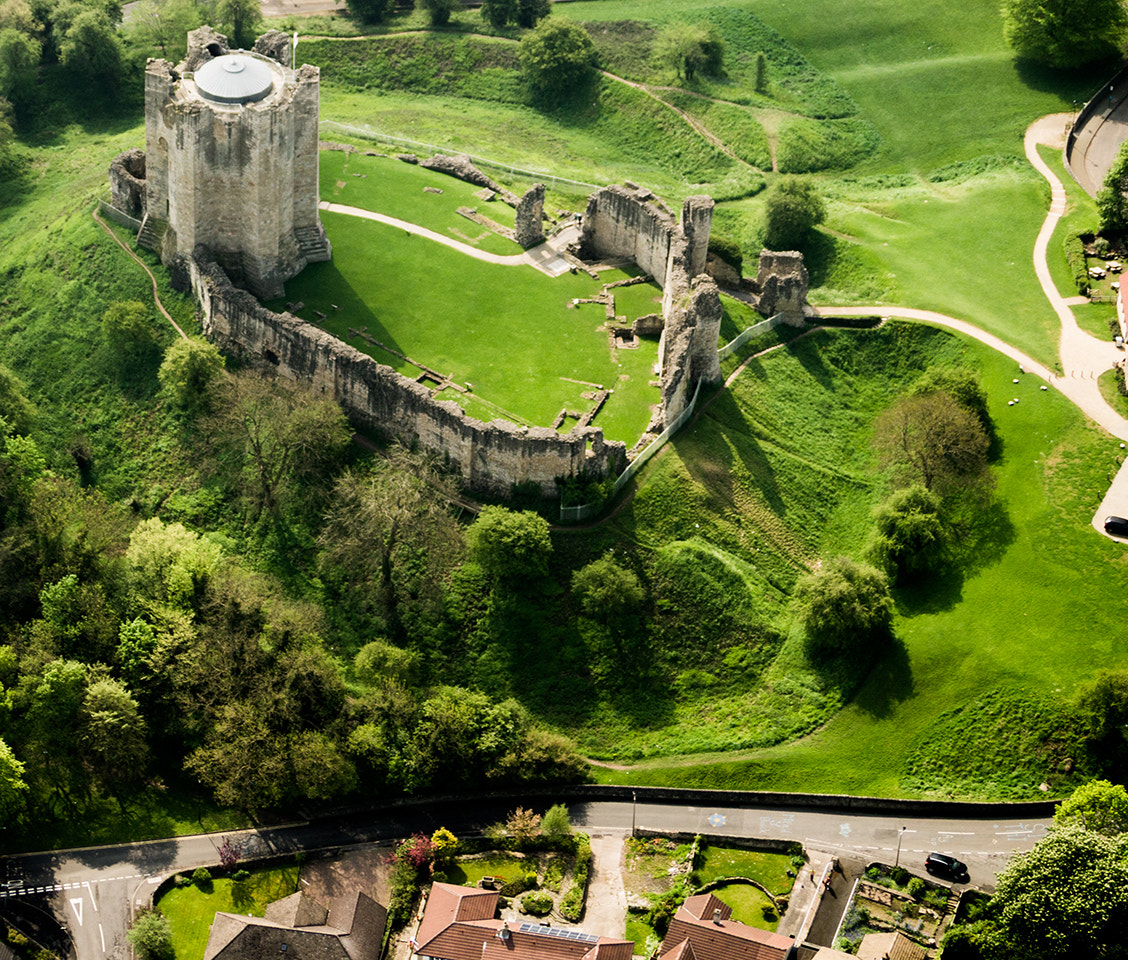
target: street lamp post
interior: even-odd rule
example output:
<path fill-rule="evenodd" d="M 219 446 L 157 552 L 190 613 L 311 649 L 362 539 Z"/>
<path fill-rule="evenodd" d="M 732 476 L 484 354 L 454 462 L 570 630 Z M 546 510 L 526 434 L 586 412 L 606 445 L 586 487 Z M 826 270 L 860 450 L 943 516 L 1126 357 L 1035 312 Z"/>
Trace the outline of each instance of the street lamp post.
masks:
<path fill-rule="evenodd" d="M 907 827 L 902 826 L 898 833 L 898 839 L 895 862 L 895 869 L 899 867 L 899 859 L 903 835 L 906 831 Z"/>
<path fill-rule="evenodd" d="M 636 815 L 637 795 L 636 791 L 632 791 L 632 821 L 631 836 L 634 837 L 636 833 Z"/>

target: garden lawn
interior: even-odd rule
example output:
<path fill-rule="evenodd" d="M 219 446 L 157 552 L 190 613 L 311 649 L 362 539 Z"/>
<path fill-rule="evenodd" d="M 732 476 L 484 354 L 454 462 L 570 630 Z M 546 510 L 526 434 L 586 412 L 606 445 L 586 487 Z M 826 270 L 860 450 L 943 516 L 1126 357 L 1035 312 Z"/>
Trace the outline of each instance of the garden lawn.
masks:
<path fill-rule="evenodd" d="M 482 188 L 442 173 L 430 170 L 389 157 L 370 157 L 363 153 L 333 150 L 320 152 L 320 191 L 322 200 L 374 211 L 418 225 L 491 253 L 510 255 L 522 252 L 519 245 L 458 214 L 458 207 L 475 208 L 490 219 L 511 229 L 514 225 L 515 210 L 499 200 L 487 203 L 475 196 Z"/>
<path fill-rule="evenodd" d="M 205 891 L 194 885 L 172 888 L 161 897 L 156 906 L 170 921 L 175 960 L 197 960 L 204 955 L 211 925 L 217 912 L 228 912 L 261 917 L 269 903 L 294 893 L 298 887 L 299 867 L 292 866 L 251 872 L 249 880 L 237 882 L 224 878 L 211 881 L 211 891 Z"/>
<path fill-rule="evenodd" d="M 712 845 L 708 844 L 701 850 L 701 864 L 695 869 L 701 886 L 716 880 L 733 877 L 743 877 L 757 881 L 777 896 L 789 894 L 793 883 L 793 877 L 788 876 L 788 871 L 793 870 L 790 856 L 783 854 Z"/>
<path fill-rule="evenodd" d="M 775 932 L 779 923 L 779 917 L 770 898 L 757 887 L 747 884 L 727 884 L 712 890 L 713 894 L 732 909 L 732 919 L 753 927 Z"/>
<path fill-rule="evenodd" d="M 1128 664 L 1128 645 L 1119 626 L 1128 613 L 1128 600 L 1107 588 L 1125 575 L 1124 547 L 1094 533 L 1089 523 L 1121 461 L 1119 444 L 1087 422 L 1067 400 L 1029 375 L 1014 385 L 1014 363 L 976 343 L 951 336 L 963 361 L 980 371 L 1002 443 L 1002 457 L 996 466 L 998 506 L 981 517 L 983 539 L 967 575 L 931 583 L 926 591 L 897 590 L 896 645 L 880 659 L 844 709 L 806 738 L 769 749 L 650 761 L 628 772 L 597 770 L 604 781 L 902 796 L 1038 797 L 1043 780 L 1053 797 L 1069 791 L 1085 774 L 1079 769 L 1069 776 L 1056 756 L 1043 757 L 1021 723 L 996 721 L 987 708 L 1000 697 L 1053 726 L 1049 705 L 1069 697 L 1097 671 Z M 749 547 L 768 546 L 736 488 L 744 483 L 733 469 L 710 474 L 708 464 L 724 464 L 717 455 L 685 457 L 715 432 L 710 416 L 678 438 L 675 456 L 658 457 L 624 521 L 638 523 L 647 512 L 647 499 L 664 488 L 663 476 L 680 476 L 680 510 L 666 497 L 666 523 L 647 522 L 634 529 L 672 537 L 687 526 L 704 520 L 702 534 L 719 543 L 743 535 Z M 866 534 L 867 496 L 831 493 L 832 480 L 821 504 L 810 496 L 818 473 L 780 475 L 770 461 L 775 484 L 762 489 L 782 500 L 775 514 L 809 539 L 807 558 L 859 552 Z M 843 423 L 846 409 L 826 408 L 822 438 L 803 430 L 799 421 L 761 441 L 765 451 L 785 437 L 813 462 L 821 443 L 829 460 L 846 466 L 850 458 L 829 451 L 846 436 L 861 436 L 859 425 Z M 788 411 L 787 390 L 802 389 L 803 363 L 781 350 L 762 359 L 762 378 L 774 411 Z M 710 479 L 745 521 L 708 505 L 702 482 Z M 761 407 L 734 389 L 734 402 L 748 422 Z M 827 399 L 843 398 L 844 382 L 823 376 Z M 794 689 L 789 696 L 797 706 L 811 700 Z M 952 754 L 950 737 L 961 736 L 962 750 Z M 763 560 L 765 571 L 785 569 Z M 820 373 L 807 359 L 808 377 Z M 700 463 L 695 476 L 685 465 Z M 964 724 L 954 711 L 967 710 Z"/>
<path fill-rule="evenodd" d="M 481 858 L 461 858 L 457 860 L 446 869 L 447 881 L 453 884 L 472 887 L 476 887 L 479 880 L 487 876 L 502 877 L 508 881 L 518 879 L 527 871 L 535 872 L 537 864 L 535 860 L 526 860 L 515 857 L 495 854 Z"/>
<path fill-rule="evenodd" d="M 550 278 L 529 266 L 489 264 L 398 228 L 342 214 L 324 213 L 322 218 L 335 250 L 332 262 L 311 265 L 286 285 L 285 297 L 268 305 L 280 310 L 286 301 L 302 301 L 306 306 L 297 314 L 400 371 L 415 376 L 417 368 L 349 333 L 350 329 L 364 329 L 383 344 L 461 384 L 474 384 L 470 413 L 504 417 L 525 425 L 550 426 L 560 410 L 586 411 L 593 403 L 581 395 L 599 385 L 615 391 L 593 423 L 609 438 L 633 444 L 644 431 L 659 393 L 650 385 L 657 356 L 657 341 L 640 339 L 638 349 L 611 350 L 607 333 L 597 330 L 606 320 L 601 304 L 570 305 L 573 298 L 591 297 L 606 283 L 628 276 L 620 271 L 605 271 L 598 282 L 583 274 Z M 448 389 L 441 398 L 460 402 L 469 396 Z M 566 432 L 575 421 L 568 419 L 561 429 Z M 313 311 L 326 314 L 320 322 Z"/>

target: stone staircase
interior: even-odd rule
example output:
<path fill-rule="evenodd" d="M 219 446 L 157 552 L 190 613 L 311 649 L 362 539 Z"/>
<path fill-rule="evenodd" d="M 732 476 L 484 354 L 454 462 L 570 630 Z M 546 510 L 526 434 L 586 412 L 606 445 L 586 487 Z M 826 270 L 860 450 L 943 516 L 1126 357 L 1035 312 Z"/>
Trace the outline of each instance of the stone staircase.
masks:
<path fill-rule="evenodd" d="M 307 263 L 327 261 L 331 259 L 331 247 L 328 239 L 320 224 L 294 228 L 294 237 L 297 242 L 300 256 L 305 259 Z"/>
<path fill-rule="evenodd" d="M 137 235 L 137 246 L 153 251 L 160 255 L 165 235 L 169 228 L 169 222 L 161 218 L 152 216 L 147 212 L 143 219 Z"/>

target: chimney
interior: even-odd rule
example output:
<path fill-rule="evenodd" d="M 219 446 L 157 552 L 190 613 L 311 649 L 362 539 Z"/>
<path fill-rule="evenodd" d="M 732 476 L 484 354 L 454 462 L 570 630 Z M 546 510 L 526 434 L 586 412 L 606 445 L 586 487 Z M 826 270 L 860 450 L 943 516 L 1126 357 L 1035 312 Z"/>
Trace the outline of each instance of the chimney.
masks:
<path fill-rule="evenodd" d="M 721 912 L 722 912 L 720 908 L 715 908 L 713 912 L 713 922 L 719 925 L 722 921 Z"/>

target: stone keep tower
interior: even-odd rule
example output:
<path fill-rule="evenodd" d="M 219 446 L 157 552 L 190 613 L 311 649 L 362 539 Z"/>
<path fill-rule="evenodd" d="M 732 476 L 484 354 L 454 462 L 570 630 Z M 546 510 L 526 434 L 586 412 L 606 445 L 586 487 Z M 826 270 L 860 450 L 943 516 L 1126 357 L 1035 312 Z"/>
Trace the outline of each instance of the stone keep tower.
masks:
<path fill-rule="evenodd" d="M 175 69 L 165 60 L 149 60 L 145 81 L 146 145 L 145 221 L 138 241 L 159 251 L 166 265 L 192 254 L 198 245 L 205 247 L 235 282 L 265 300 L 283 295 L 283 283 L 312 262 L 330 260 L 331 248 L 318 216 L 318 144 L 319 70 L 306 64 L 296 71 L 289 67 L 289 45 L 272 42 L 274 32 L 259 39 L 255 49 L 267 52 L 228 52 L 226 38 L 206 26 L 189 34 L 188 55 Z"/>

